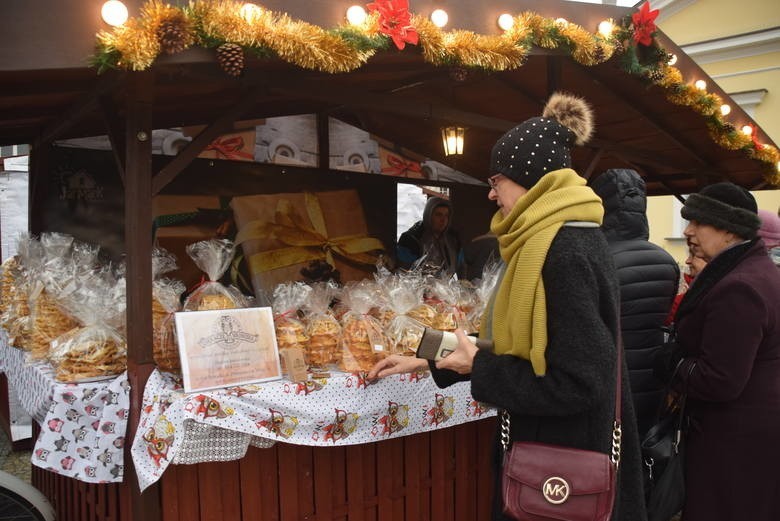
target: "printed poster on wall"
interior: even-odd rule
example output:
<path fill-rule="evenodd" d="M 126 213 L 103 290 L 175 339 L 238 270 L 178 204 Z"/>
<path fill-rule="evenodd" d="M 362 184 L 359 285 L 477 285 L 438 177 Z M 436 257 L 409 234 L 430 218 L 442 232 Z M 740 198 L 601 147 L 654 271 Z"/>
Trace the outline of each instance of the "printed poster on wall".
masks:
<path fill-rule="evenodd" d="M 182 312 L 175 313 L 175 322 L 180 354 L 185 392 L 189 393 L 209 389 L 236 386 L 263 381 L 282 379 L 282 375 L 279 360 L 271 307 L 252 308 Z"/>

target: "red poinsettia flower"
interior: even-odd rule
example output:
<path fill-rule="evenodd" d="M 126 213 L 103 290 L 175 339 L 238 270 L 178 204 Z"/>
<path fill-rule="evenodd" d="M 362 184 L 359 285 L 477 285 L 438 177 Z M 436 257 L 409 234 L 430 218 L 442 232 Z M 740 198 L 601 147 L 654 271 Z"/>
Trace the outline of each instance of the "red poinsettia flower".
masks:
<path fill-rule="evenodd" d="M 391 37 L 393 41 L 399 50 L 403 50 L 407 42 L 414 45 L 418 43 L 418 33 L 411 24 L 411 15 L 408 9 L 408 0 L 378 0 L 366 5 L 370 12 L 378 12 L 379 16 L 380 32 Z"/>
<path fill-rule="evenodd" d="M 634 31 L 633 38 L 635 42 L 647 46 L 652 43 L 652 36 L 656 29 L 655 20 L 659 14 L 659 10 L 650 10 L 650 6 L 649 2 L 645 2 L 642 6 L 640 10 L 632 15 L 632 19 L 634 27 Z"/>

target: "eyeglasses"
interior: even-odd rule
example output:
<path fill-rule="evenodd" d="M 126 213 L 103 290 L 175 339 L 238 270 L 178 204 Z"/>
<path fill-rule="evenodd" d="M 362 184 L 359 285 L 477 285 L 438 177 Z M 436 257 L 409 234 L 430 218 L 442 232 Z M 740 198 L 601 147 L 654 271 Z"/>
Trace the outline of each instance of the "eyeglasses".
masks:
<path fill-rule="evenodd" d="M 493 176 L 492 176 L 487 179 L 487 182 L 492 190 L 496 190 L 498 185 L 498 182 L 501 178 L 501 174 L 497 174 Z"/>

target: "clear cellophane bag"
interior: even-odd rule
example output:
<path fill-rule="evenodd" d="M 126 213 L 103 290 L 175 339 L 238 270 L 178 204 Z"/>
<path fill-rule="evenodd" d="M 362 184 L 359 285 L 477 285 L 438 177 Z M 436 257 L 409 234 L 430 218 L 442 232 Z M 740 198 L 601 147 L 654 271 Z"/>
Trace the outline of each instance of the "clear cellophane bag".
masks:
<path fill-rule="evenodd" d="M 121 332 L 125 327 L 126 302 L 125 293 L 126 282 L 124 276 L 116 273 L 109 265 L 80 276 L 78 287 L 64 299 L 63 305 L 81 325 L 61 335 L 52 341 L 48 358 L 55 370 L 55 378 L 62 382 L 74 383 L 109 378 L 122 373 L 126 368 L 127 345 L 125 337 Z"/>
<path fill-rule="evenodd" d="M 230 266 L 236 249 L 234 243 L 226 239 L 212 239 L 194 243 L 187 246 L 186 251 L 198 268 L 205 273 L 204 279 L 188 296 L 183 306 L 183 311 L 196 311 L 243 308 L 248 306 L 247 300 L 236 287 L 223 285 L 219 281 Z"/>
<path fill-rule="evenodd" d="M 425 301 L 425 297 L 427 289 L 427 279 L 429 278 L 417 270 L 397 275 L 401 280 L 404 285 L 413 290 L 418 298 L 415 306 L 408 310 L 405 315 L 415 319 L 426 327 L 433 327 L 436 314 L 435 308 Z"/>
<path fill-rule="evenodd" d="M 389 344 L 380 321 L 369 313 L 377 300 L 380 290 L 375 282 L 368 280 L 363 281 L 347 283 L 342 290 L 341 303 L 345 311 L 341 317 L 342 333 L 342 348 L 339 369 L 346 372 L 367 372 L 380 360 L 389 353 Z"/>
<path fill-rule="evenodd" d="M 181 309 L 180 297 L 186 289 L 184 282 L 162 276 L 177 269 L 176 257 L 166 250 L 158 247 L 153 250 L 152 257 L 152 271 L 153 279 L 152 290 L 153 358 L 160 370 L 172 373 L 179 373 L 181 370 L 178 346 L 175 335 L 174 313 Z"/>
<path fill-rule="evenodd" d="M 305 354 L 309 340 L 306 330 L 306 326 L 301 318 L 303 308 L 312 290 L 311 286 L 301 282 L 288 282 L 277 285 L 274 289 L 271 306 L 273 313 L 276 338 L 280 354 L 287 349 L 298 348 Z M 287 374 L 287 370 L 284 357 L 280 357 L 282 371 Z"/>
<path fill-rule="evenodd" d="M 433 328 L 442 331 L 453 331 L 459 329 L 472 333 L 473 328 L 464 311 L 459 305 L 461 298 L 462 286 L 455 277 L 430 277 L 428 281 L 426 292 L 426 300 L 434 309 L 436 313 L 433 323 Z"/>
<path fill-rule="evenodd" d="M 42 248 L 39 241 L 27 234 L 21 234 L 17 242 L 17 255 L 7 263 L 3 276 L 8 277 L 10 285 L 5 302 L 5 308 L 0 319 L 9 336 L 9 344 L 29 352 L 30 320 L 29 297 L 31 282 L 31 267 L 40 261 L 43 255 Z"/>
<path fill-rule="evenodd" d="M 181 309 L 180 297 L 186 289 L 184 283 L 178 280 L 162 277 L 153 281 L 152 315 L 153 327 L 153 357 L 155 362 L 160 370 L 172 373 L 179 373 L 181 369 L 179 351 L 175 333 L 175 327 L 174 314 Z"/>
<path fill-rule="evenodd" d="M 304 307 L 305 317 L 305 333 L 308 338 L 305 353 L 306 364 L 314 371 L 330 369 L 339 362 L 342 330 L 339 322 L 335 317 L 330 306 L 340 290 L 334 282 L 328 282 L 318 282 L 311 284 L 312 288 Z"/>
<path fill-rule="evenodd" d="M 482 319 L 485 312 L 495 290 L 502 273 L 503 263 L 499 260 L 494 260 L 485 264 L 483 270 L 482 277 L 474 282 L 475 289 L 474 291 L 475 295 L 474 304 L 468 315 L 475 331 L 479 331 Z"/>
<path fill-rule="evenodd" d="M 74 240 L 72 236 L 58 233 L 43 233 L 40 238 L 40 256 L 30 259 L 30 281 L 28 297 L 28 304 L 30 312 L 29 323 L 29 339 L 27 343 L 30 361 L 41 361 L 48 358 L 51 342 L 61 335 L 77 326 L 79 322 L 63 305 L 63 300 L 78 287 L 80 273 L 74 261 Z"/>
<path fill-rule="evenodd" d="M 421 277 L 414 275 L 399 274 L 382 280 L 382 288 L 388 306 L 393 316 L 385 327 L 391 354 L 413 355 L 416 351 L 426 326 L 412 315 L 415 311 L 428 310 L 427 316 L 433 317 L 433 309 L 422 303 L 424 288 Z"/>

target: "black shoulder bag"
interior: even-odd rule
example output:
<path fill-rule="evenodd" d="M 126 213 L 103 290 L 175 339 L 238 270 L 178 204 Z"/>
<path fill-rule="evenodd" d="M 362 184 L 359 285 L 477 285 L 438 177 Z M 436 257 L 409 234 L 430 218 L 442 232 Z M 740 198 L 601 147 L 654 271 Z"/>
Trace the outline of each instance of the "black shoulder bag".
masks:
<path fill-rule="evenodd" d="M 682 509 L 685 498 L 684 465 L 684 434 L 685 406 L 687 398 L 687 377 L 686 377 L 683 391 L 667 408 L 667 413 L 654 425 L 650 428 L 641 443 L 641 450 L 646 470 L 646 505 L 649 521 L 667 521 Z M 687 370 L 689 377 L 696 363 L 692 363 Z"/>

